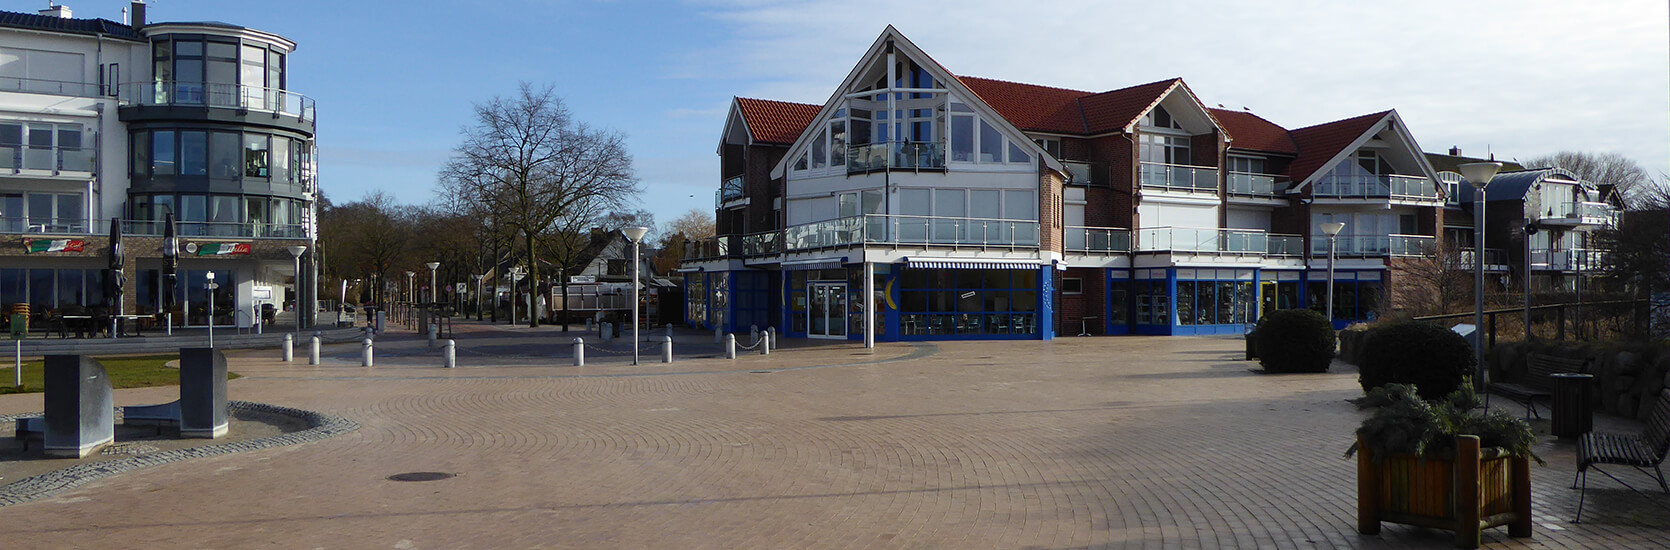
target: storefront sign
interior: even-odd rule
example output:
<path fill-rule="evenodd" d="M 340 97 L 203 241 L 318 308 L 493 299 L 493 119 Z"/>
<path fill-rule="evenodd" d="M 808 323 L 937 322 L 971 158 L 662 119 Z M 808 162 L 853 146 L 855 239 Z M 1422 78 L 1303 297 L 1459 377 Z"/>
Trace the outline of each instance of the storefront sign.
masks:
<path fill-rule="evenodd" d="M 82 252 L 85 244 L 85 240 L 73 239 L 40 239 L 32 240 L 26 238 L 23 242 L 26 254 L 39 253 L 64 252 Z"/>
<path fill-rule="evenodd" d="M 235 255 L 246 255 L 250 253 L 250 245 L 247 243 L 187 243 L 185 252 L 198 256 Z"/>

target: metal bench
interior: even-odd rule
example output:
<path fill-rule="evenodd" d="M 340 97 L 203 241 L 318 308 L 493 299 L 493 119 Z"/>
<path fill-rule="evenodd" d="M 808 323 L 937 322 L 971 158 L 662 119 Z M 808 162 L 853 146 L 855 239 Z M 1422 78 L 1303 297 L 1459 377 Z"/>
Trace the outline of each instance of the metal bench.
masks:
<path fill-rule="evenodd" d="M 1582 491 L 1575 521 L 1580 523 L 1584 497 L 1586 493 L 1586 474 L 1588 469 L 1594 469 L 1640 494 L 1634 487 L 1598 467 L 1603 464 L 1632 466 L 1655 479 L 1666 493 L 1670 495 L 1670 487 L 1660 467 L 1670 449 L 1670 389 L 1661 391 L 1654 410 L 1642 432 L 1638 434 L 1614 434 L 1591 432 L 1583 435 L 1579 442 L 1576 458 L 1578 472 L 1573 484 L 1574 489 L 1579 488 L 1579 478 L 1582 483 Z M 1653 467 L 1653 473 L 1646 473 L 1646 467 Z"/>
<path fill-rule="evenodd" d="M 1493 383 L 1489 385 L 1490 391 L 1524 403 L 1527 409 L 1526 418 L 1528 420 L 1535 416 L 1540 419 L 1540 414 L 1536 412 L 1535 401 L 1539 399 L 1552 403 L 1552 382 L 1551 375 L 1563 373 L 1587 373 L 1589 361 L 1582 359 L 1572 359 L 1542 354 L 1531 353 L 1527 357 L 1527 366 L 1525 378 L 1512 383 Z"/>

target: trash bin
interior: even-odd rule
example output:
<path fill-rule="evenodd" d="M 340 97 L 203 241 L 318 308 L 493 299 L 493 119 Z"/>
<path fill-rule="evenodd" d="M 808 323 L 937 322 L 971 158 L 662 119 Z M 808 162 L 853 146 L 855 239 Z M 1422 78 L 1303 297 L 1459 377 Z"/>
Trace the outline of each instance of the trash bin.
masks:
<path fill-rule="evenodd" d="M 1553 399 L 1551 418 L 1551 431 L 1554 436 L 1562 438 L 1573 438 L 1578 437 L 1592 430 L 1592 412 L 1593 406 L 1590 387 L 1594 377 L 1588 374 L 1572 373 L 1557 373 L 1551 375 Z"/>

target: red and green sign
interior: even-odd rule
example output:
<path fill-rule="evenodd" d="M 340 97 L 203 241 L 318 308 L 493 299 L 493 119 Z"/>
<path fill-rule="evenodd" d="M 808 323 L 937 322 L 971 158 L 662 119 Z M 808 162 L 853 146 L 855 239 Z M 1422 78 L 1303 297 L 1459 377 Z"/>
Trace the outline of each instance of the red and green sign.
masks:
<path fill-rule="evenodd" d="M 26 254 L 38 253 L 67 252 L 82 252 L 85 244 L 85 240 L 75 239 L 25 239 L 23 242 Z"/>
<path fill-rule="evenodd" d="M 246 255 L 250 253 L 250 245 L 247 243 L 201 243 L 195 245 L 195 255 L 200 256 L 235 255 Z"/>

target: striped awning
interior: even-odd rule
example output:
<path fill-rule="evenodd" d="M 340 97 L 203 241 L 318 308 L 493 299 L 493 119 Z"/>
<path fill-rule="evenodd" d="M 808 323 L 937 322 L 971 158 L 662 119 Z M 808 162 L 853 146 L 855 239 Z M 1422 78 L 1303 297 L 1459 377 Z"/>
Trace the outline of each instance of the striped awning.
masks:
<path fill-rule="evenodd" d="M 1041 264 L 1037 262 L 1017 261 L 1008 262 L 1002 261 L 965 261 L 943 260 L 925 260 L 907 259 L 906 263 L 908 268 L 917 269 L 1038 269 Z"/>

